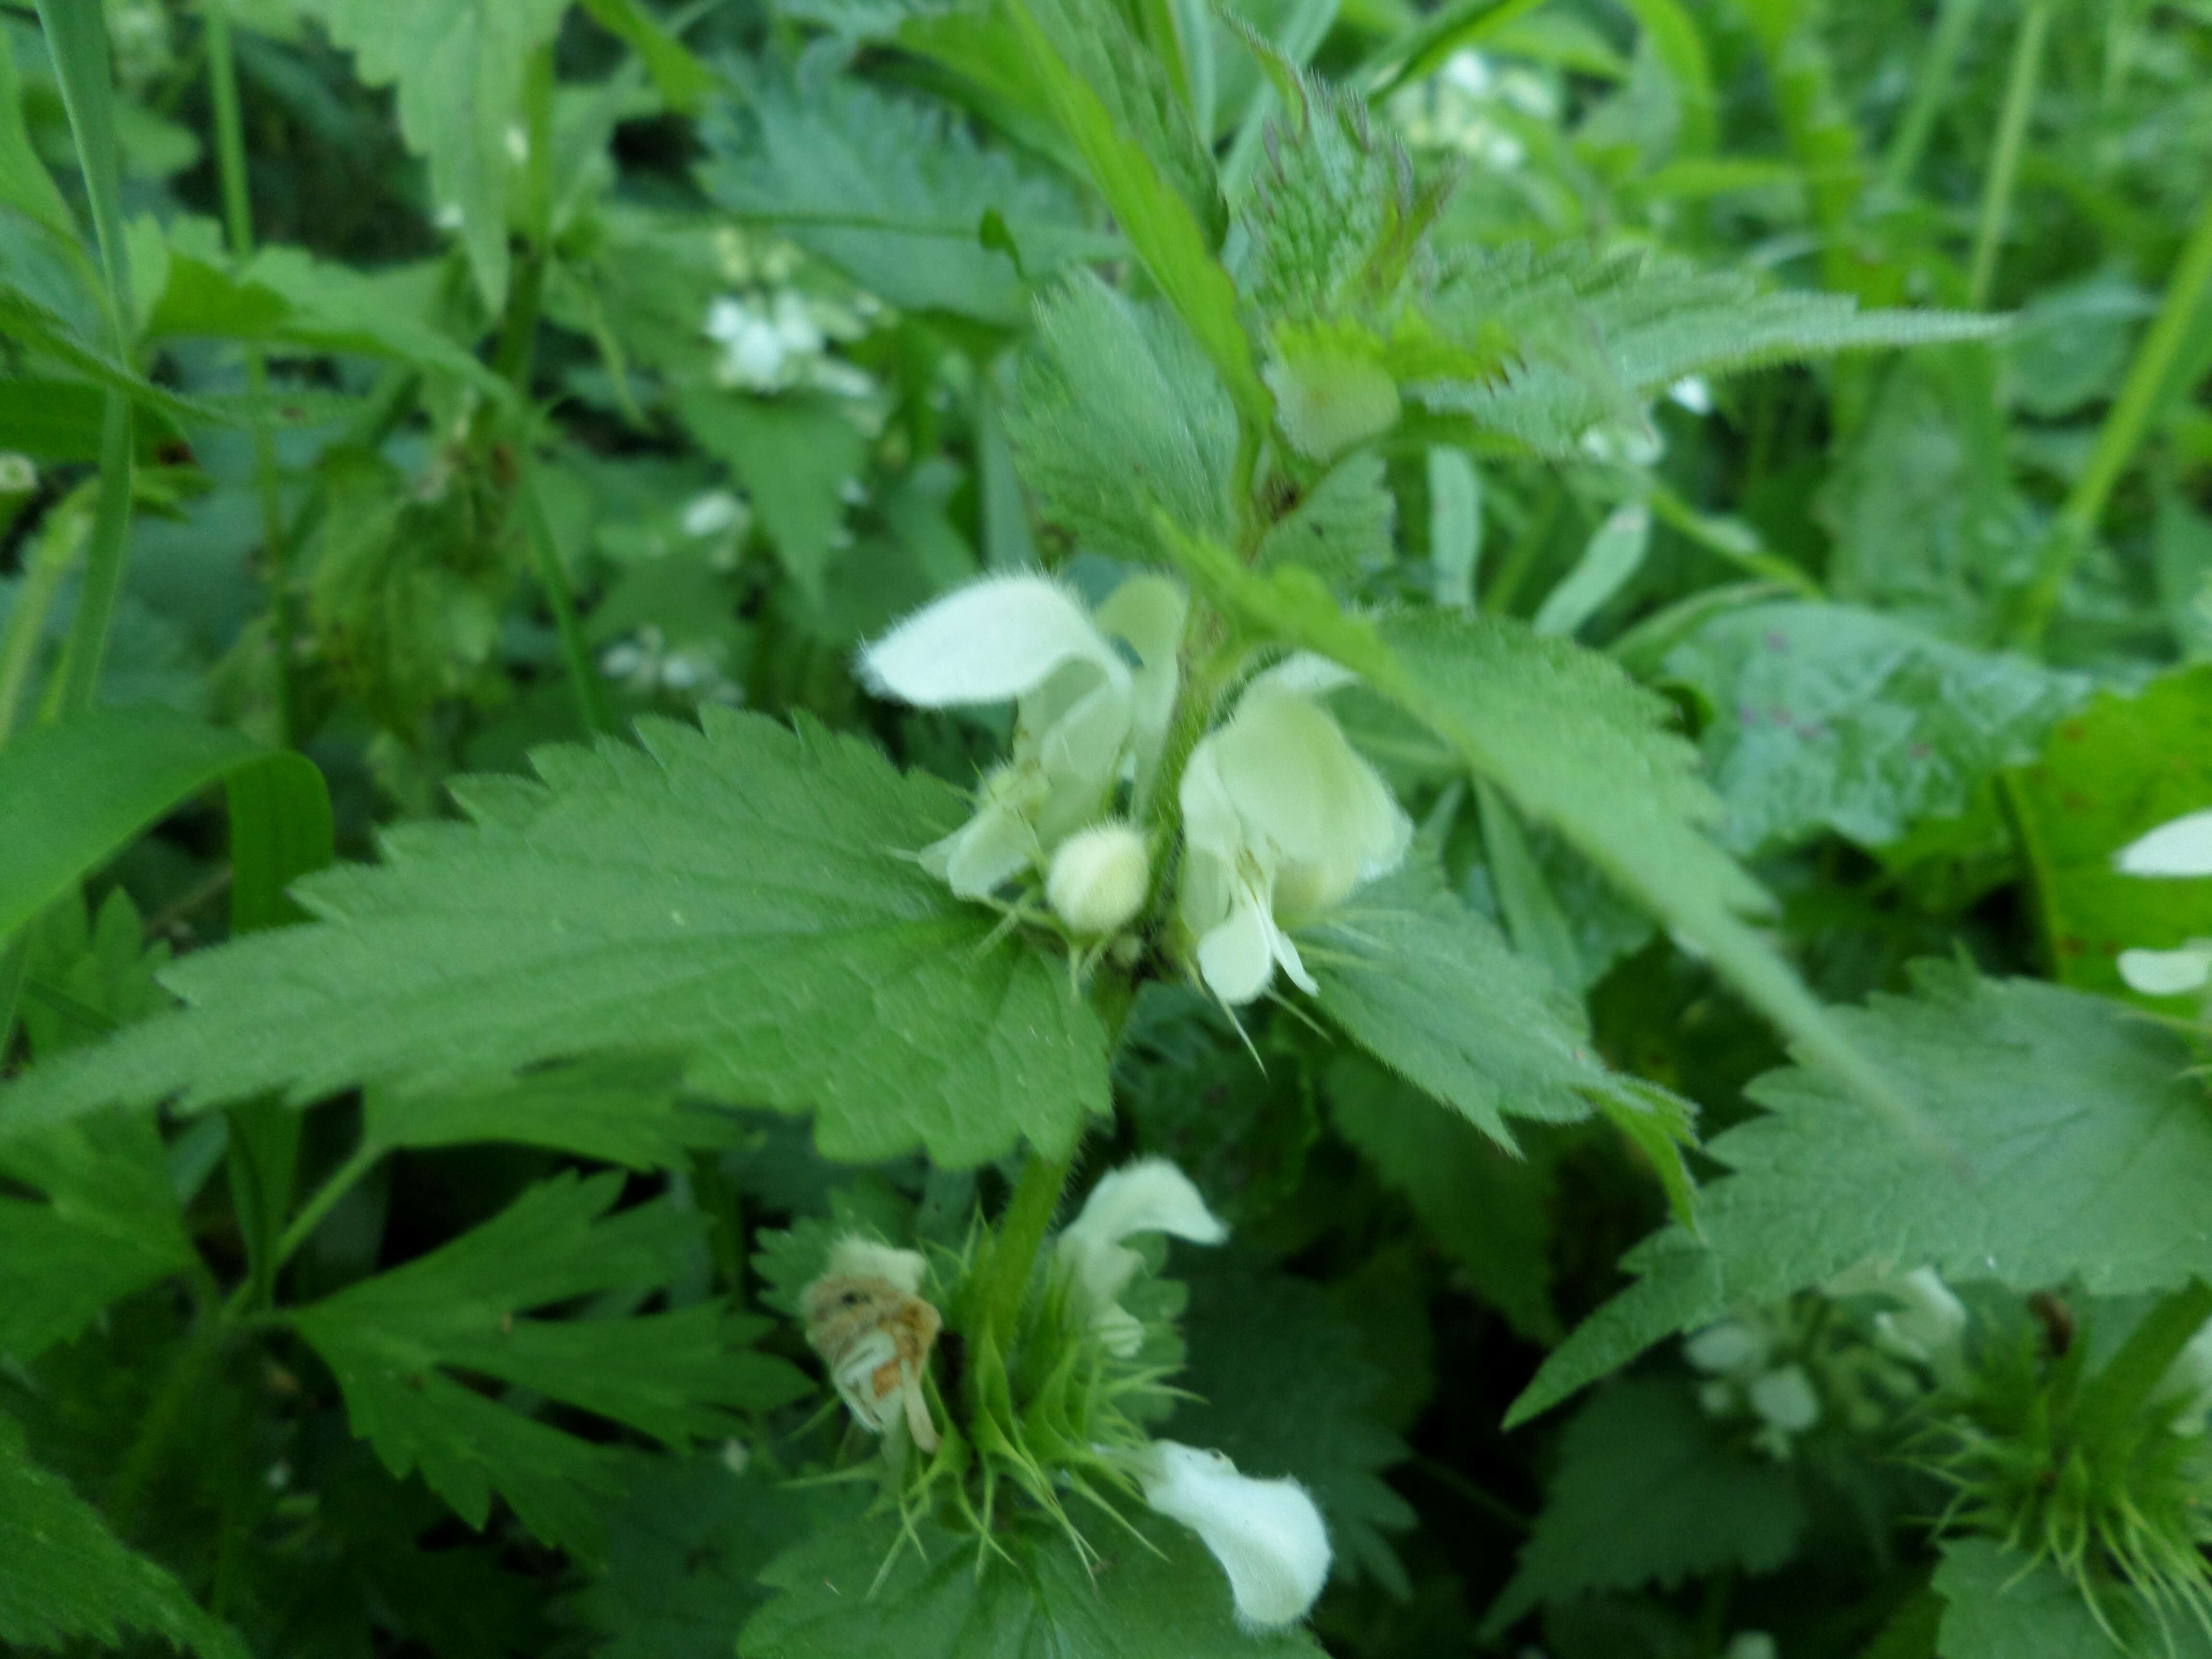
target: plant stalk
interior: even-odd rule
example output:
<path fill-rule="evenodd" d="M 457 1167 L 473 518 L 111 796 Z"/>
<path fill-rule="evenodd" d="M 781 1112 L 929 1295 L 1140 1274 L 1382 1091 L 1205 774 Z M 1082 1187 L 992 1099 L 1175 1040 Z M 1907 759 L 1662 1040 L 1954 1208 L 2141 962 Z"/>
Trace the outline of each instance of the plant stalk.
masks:
<path fill-rule="evenodd" d="M 2137 1326 L 2109 1363 L 2084 1391 L 2073 1422 L 2078 1438 L 2087 1446 L 2110 1445 L 2124 1431 L 2130 1419 L 2148 1402 L 2184 1347 L 2212 1316 L 2212 1285 L 2194 1278 L 2186 1285 L 2166 1297 Z"/>
<path fill-rule="evenodd" d="M 2039 86 L 2052 0 L 2032 0 L 2015 40 L 1996 144 L 1986 178 L 1970 270 L 1967 306 L 1978 311 L 1987 305 L 1995 279 L 2001 246 L 2008 222 L 2021 154 Z"/>
<path fill-rule="evenodd" d="M 1001 1218 L 985 1275 L 981 1329 L 994 1335 L 1000 1353 L 1009 1352 L 1042 1243 L 1054 1218 L 1073 1167 L 1073 1158 L 1052 1159 L 1032 1151 Z"/>
<path fill-rule="evenodd" d="M 1883 193 L 1899 197 L 1906 191 L 1918 167 L 1956 70 L 1957 64 L 1984 0 L 1944 0 L 1915 85 L 1911 100 L 1892 138 L 1882 167 Z"/>

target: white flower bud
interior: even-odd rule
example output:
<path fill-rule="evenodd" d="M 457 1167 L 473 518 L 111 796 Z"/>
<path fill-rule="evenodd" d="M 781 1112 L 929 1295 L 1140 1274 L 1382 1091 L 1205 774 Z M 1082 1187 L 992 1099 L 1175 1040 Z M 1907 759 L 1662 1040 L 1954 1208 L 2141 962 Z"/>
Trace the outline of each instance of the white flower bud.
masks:
<path fill-rule="evenodd" d="M 2139 993 L 2149 996 L 2175 995 L 2202 988 L 2212 976 L 2212 945 L 2197 944 L 2173 950 L 2130 949 L 2120 951 L 2116 964 L 2125 984 Z"/>
<path fill-rule="evenodd" d="M 2121 873 L 2137 876 L 2193 878 L 2212 875 L 2212 810 L 2197 811 L 2159 826 L 2122 849 L 2115 856 L 2115 866 Z"/>
<path fill-rule="evenodd" d="M 1765 1334 L 1743 1322 L 1730 1320 L 1708 1327 L 1688 1338 L 1684 1344 L 1685 1356 L 1696 1369 L 1712 1374 L 1745 1373 L 1758 1367 L 1765 1358 L 1770 1346 Z"/>
<path fill-rule="evenodd" d="M 1306 1490 L 1290 1479 L 1264 1480 L 1245 1476 L 1221 1453 L 1165 1441 L 1154 1443 L 1140 1474 L 1146 1502 L 1156 1511 L 1194 1530 L 1228 1576 L 1239 1620 L 1250 1628 L 1272 1629 L 1287 1626 L 1304 1617 L 1326 1583 L 1333 1555 L 1322 1516 Z"/>
<path fill-rule="evenodd" d="M 1118 932 L 1139 913 L 1149 889 L 1150 863 L 1144 838 L 1133 826 L 1117 821 L 1081 830 L 1062 843 L 1053 857 L 1046 884 L 1047 899 L 1060 921 L 1079 935 L 1101 936 Z"/>
<path fill-rule="evenodd" d="M 1803 1368 L 1792 1364 L 1762 1375 L 1751 1382 L 1747 1394 L 1753 1411 L 1769 1425 L 1789 1434 L 1801 1433 L 1816 1425 L 1822 1415 L 1820 1399 Z"/>

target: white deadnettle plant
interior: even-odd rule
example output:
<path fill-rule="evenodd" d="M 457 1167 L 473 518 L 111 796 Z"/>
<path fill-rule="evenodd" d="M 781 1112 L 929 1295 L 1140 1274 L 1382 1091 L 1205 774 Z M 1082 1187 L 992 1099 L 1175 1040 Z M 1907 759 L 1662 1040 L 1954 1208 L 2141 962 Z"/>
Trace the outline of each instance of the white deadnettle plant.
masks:
<path fill-rule="evenodd" d="M 1135 1355 L 1142 1342 L 1142 1324 L 1119 1304 L 1119 1298 L 1142 1264 L 1142 1258 L 1123 1241 L 1143 1233 L 1165 1234 L 1203 1245 L 1218 1245 L 1228 1237 L 1228 1227 L 1211 1213 L 1197 1188 L 1182 1172 L 1164 1159 L 1150 1158 L 1128 1164 L 1105 1176 L 1094 1187 L 1078 1218 L 1061 1232 L 1055 1248 L 1058 1263 L 1069 1276 L 1073 1295 L 1109 1352 L 1122 1358 Z"/>
<path fill-rule="evenodd" d="M 1183 773 L 1180 792 L 1185 845 L 1179 912 L 1194 940 L 1194 966 L 1206 987 L 1226 1005 L 1247 1004 L 1266 992 L 1278 967 L 1309 994 L 1316 989 L 1289 931 L 1319 916 L 1358 886 L 1397 867 L 1412 840 L 1411 822 L 1380 776 L 1353 750 L 1334 717 L 1316 700 L 1354 678 L 1326 659 L 1301 653 L 1257 677 L 1245 690 L 1231 719 L 1197 744 Z"/>
<path fill-rule="evenodd" d="M 982 781 L 975 813 L 955 832 L 921 851 L 922 864 L 963 898 L 984 899 L 1024 874 L 1048 875 L 1063 845 L 1109 817 L 1120 785 L 1129 781 L 1141 800 L 1156 769 L 1176 694 L 1177 659 L 1188 597 L 1167 579 L 1145 574 L 1126 580 L 1093 616 L 1068 588 L 1039 574 L 987 576 L 917 611 L 861 653 L 860 674 L 874 691 L 921 708 L 945 708 L 1016 702 L 1018 716 L 1011 757 Z M 1073 841 L 1054 903 L 1070 926 L 1082 932 L 1105 932 L 1135 915 L 1149 878 L 1143 842 L 1123 825 L 1117 835 Z"/>
<path fill-rule="evenodd" d="M 2154 878 L 2181 878 L 2212 876 L 2212 809 L 2187 814 L 2154 829 L 2115 854 L 2115 867 L 2123 874 Z M 2212 978 L 2212 940 L 2193 940 L 2177 949 L 2128 949 L 2119 954 L 2117 965 L 2124 981 L 2134 989 L 2149 996 L 2173 995 L 2203 988 Z"/>

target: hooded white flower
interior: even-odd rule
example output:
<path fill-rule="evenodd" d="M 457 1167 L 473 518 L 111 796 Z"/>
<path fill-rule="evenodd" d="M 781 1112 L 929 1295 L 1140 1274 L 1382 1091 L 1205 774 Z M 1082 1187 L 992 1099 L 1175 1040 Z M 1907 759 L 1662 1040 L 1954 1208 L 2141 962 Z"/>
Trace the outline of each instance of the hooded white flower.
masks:
<path fill-rule="evenodd" d="M 2212 978 L 2212 942 L 2197 942 L 2172 950 L 2132 948 L 2120 951 L 2116 964 L 2124 981 L 2138 993 L 2153 996 L 2173 995 L 2201 988 Z"/>
<path fill-rule="evenodd" d="M 1921 1364 L 1946 1366 L 1959 1356 L 1960 1340 L 1968 1322 L 1967 1310 L 1933 1267 L 1925 1266 L 1902 1272 L 1878 1260 L 1869 1260 L 1829 1280 L 1825 1289 L 1829 1296 L 1876 1295 L 1899 1304 L 1874 1316 L 1875 1339 L 1892 1353 Z"/>
<path fill-rule="evenodd" d="M 1165 578 L 1141 575 L 1122 584 L 1093 618 L 1073 593 L 1043 575 L 1029 573 L 985 577 L 931 604 L 862 652 L 860 672 L 873 690 L 921 708 L 941 708 L 1016 702 L 1018 714 L 1011 757 L 984 780 L 975 814 L 959 830 L 922 852 L 923 863 L 963 898 L 984 898 L 1026 870 L 1042 871 L 1061 841 L 1103 816 L 1117 784 L 1127 775 L 1145 789 L 1171 714 L 1186 596 Z M 1124 641 L 1137 659 L 1133 669 L 1114 641 Z"/>
<path fill-rule="evenodd" d="M 2212 809 L 2193 812 L 2161 824 L 2119 851 L 2115 856 L 2115 866 L 2122 873 L 2141 877 L 2195 878 L 2212 875 Z"/>
<path fill-rule="evenodd" d="M 1286 930 L 1340 902 L 1358 884 L 1397 867 L 1411 840 L 1412 823 L 1379 775 L 1357 754 L 1316 696 L 1351 681 L 1350 674 L 1317 657 L 1300 654 L 1261 676 L 1246 690 L 1232 718 L 1196 745 L 1184 770 L 1180 793 L 1186 849 L 1180 898 L 1182 919 L 1195 939 L 1196 967 L 1207 987 L 1227 1005 L 1249 1003 L 1266 990 L 1278 965 L 1304 990 L 1316 988 Z"/>
<path fill-rule="evenodd" d="M 1142 1264 L 1142 1258 L 1122 1241 L 1139 1233 L 1163 1233 L 1204 1245 L 1218 1245 L 1229 1236 L 1227 1227 L 1208 1210 L 1195 1186 L 1175 1165 L 1154 1158 L 1128 1164 L 1105 1176 L 1096 1184 L 1078 1218 L 1060 1234 L 1055 1258 L 1070 1276 L 1074 1292 L 1109 1351 L 1126 1358 L 1141 1346 L 1142 1327 L 1120 1304 L 1118 1298 Z"/>
<path fill-rule="evenodd" d="M 1239 1621 L 1256 1629 L 1279 1628 L 1304 1618 L 1326 1583 L 1332 1556 L 1324 1522 L 1309 1493 L 1289 1479 L 1260 1480 L 1242 1474 L 1222 1453 L 1163 1440 L 1150 1447 L 1139 1471 L 1146 1503 L 1155 1510 L 1194 1530 L 1228 1576 Z"/>

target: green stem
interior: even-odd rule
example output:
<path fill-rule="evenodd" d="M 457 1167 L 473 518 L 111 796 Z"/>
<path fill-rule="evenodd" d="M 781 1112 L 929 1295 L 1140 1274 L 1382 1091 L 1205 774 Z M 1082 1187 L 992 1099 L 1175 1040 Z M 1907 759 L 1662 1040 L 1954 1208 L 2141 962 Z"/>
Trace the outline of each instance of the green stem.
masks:
<path fill-rule="evenodd" d="M 2037 576 L 2029 592 L 2014 635 L 2014 644 L 2031 650 L 2039 644 L 2067 580 L 2093 540 L 2113 491 L 2136 454 L 2212 281 L 2212 194 L 2208 194 L 2166 289 L 2160 312 L 2138 349 L 2119 396 L 2104 422 L 2087 465 L 2070 492 L 2045 544 Z"/>
<path fill-rule="evenodd" d="M 275 1255 L 275 1267 L 281 1267 L 300 1249 L 333 1208 L 374 1166 L 387 1149 L 380 1143 L 365 1139 L 340 1167 L 331 1174 L 291 1220 L 278 1241 Z"/>
<path fill-rule="evenodd" d="M 82 511 L 71 501 L 48 516 L 35 551 L 29 556 L 3 636 L 0 638 L 0 745 L 4 745 L 16 728 L 21 702 L 45 641 L 47 621 L 64 579 L 84 542 Z"/>
<path fill-rule="evenodd" d="M 2188 1285 L 2167 1296 L 2143 1319 L 2093 1382 L 2085 1389 L 2073 1421 L 2075 1436 L 2087 1447 L 2110 1446 L 2125 1433 L 2130 1420 L 2148 1402 L 2184 1347 L 2212 1316 L 2212 1285 L 2193 1279 Z"/>
<path fill-rule="evenodd" d="M 1001 1218 L 984 1275 L 981 1329 L 995 1335 L 1000 1352 L 1010 1352 L 1019 1315 L 1031 1282 L 1038 1254 L 1055 1213 L 1073 1167 L 1073 1158 L 1052 1159 L 1031 1152 Z"/>
<path fill-rule="evenodd" d="M 534 467 L 520 480 L 528 539 L 538 573 L 553 617 L 580 722 L 586 734 L 598 735 L 613 730 L 577 609 L 573 586 L 534 482 Z"/>
<path fill-rule="evenodd" d="M 2021 156 L 2034 105 L 2052 0 L 2032 0 L 2016 38 L 1996 149 L 1988 171 L 1970 270 L 1968 305 L 1977 310 L 1986 306 L 1993 285 L 2000 249 L 2009 217 Z"/>
<path fill-rule="evenodd" d="M 298 629 L 289 576 L 289 544 L 285 535 L 280 476 L 269 409 L 266 358 L 258 348 L 247 347 L 245 355 L 246 376 L 255 410 L 252 433 L 256 479 L 270 600 L 273 698 L 279 746 L 292 747 L 297 738 L 292 644 Z M 228 236 L 233 254 L 241 264 L 252 258 L 255 247 L 240 94 L 226 0 L 205 0 L 205 40 L 218 167 Z"/>
<path fill-rule="evenodd" d="M 228 1324 L 221 1315 L 199 1316 L 176 1351 L 160 1389 L 149 1406 L 105 1506 L 113 1531 L 126 1540 L 149 1483 L 172 1452 L 189 1406 L 202 1390 L 221 1347 Z"/>
<path fill-rule="evenodd" d="M 1943 0 L 1942 7 L 1908 106 L 1892 138 L 1883 167 L 1882 181 L 1885 194 L 1903 195 L 1916 172 L 1948 90 L 1963 48 L 1984 0 Z"/>
<path fill-rule="evenodd" d="M 105 399 L 99 490 L 81 591 L 62 665 L 58 711 L 64 718 L 89 708 L 94 702 L 124 571 L 132 501 L 134 435 L 131 404 L 124 394 L 111 392 Z"/>
<path fill-rule="evenodd" d="M 744 1235 L 741 1197 L 714 1152 L 694 1152 L 690 1162 L 692 1193 L 698 1208 L 708 1221 L 710 1249 L 725 1291 L 732 1305 L 741 1304 L 744 1297 Z"/>

